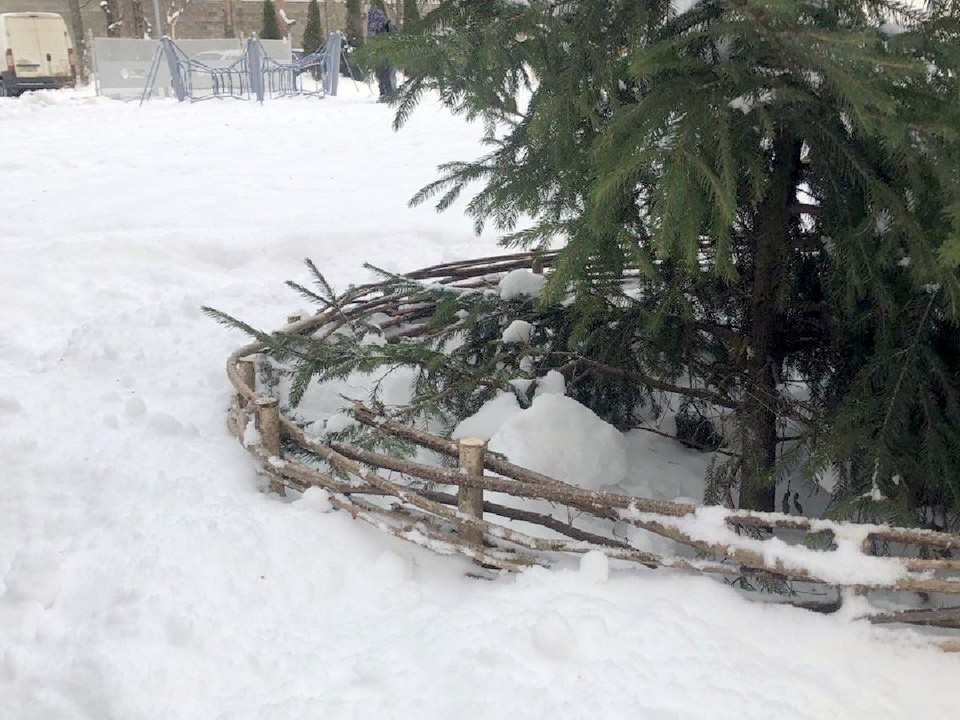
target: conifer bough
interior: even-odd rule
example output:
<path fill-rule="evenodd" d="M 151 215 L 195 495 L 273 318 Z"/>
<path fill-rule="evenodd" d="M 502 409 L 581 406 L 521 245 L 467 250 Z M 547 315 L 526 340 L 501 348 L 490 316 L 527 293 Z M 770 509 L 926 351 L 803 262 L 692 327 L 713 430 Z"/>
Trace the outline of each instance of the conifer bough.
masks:
<path fill-rule="evenodd" d="M 505 245 L 561 248 L 543 303 L 573 292 L 582 337 L 609 348 L 600 362 L 664 382 L 682 375 L 704 390 L 737 401 L 731 421 L 738 458 L 717 474 L 720 494 L 739 489 L 740 507 L 772 511 L 776 477 L 803 468 L 810 477 L 829 471 L 836 475 L 836 513 L 930 527 L 957 527 L 960 504 L 960 210 L 960 15 L 956 3 L 934 1 L 921 6 L 890 0 L 708 0 L 678 4 L 660 0 L 473 2 L 446 0 L 407 33 L 373 42 L 367 52 L 405 69 L 407 80 L 398 91 L 396 125 L 402 125 L 426 91 L 436 91 L 452 109 L 488 120 L 489 153 L 477 160 L 450 163 L 413 201 L 435 199 L 443 210 L 471 183 L 482 187 L 468 204 L 479 228 L 489 221 L 505 232 Z M 629 271 L 640 274 L 637 292 L 625 297 L 620 282 Z M 645 384 L 631 372 L 620 385 Z M 593 408 L 605 413 L 608 393 Z M 535 222 L 517 230 L 525 215 Z"/>

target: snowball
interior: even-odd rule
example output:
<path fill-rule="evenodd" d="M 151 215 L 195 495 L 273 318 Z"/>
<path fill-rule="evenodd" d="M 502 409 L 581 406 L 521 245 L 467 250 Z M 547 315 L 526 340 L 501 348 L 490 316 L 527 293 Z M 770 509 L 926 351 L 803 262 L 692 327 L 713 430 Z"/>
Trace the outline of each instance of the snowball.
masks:
<path fill-rule="evenodd" d="M 515 395 L 511 393 L 504 393 L 487 402 L 474 414 L 463 420 L 456 426 L 451 437 L 455 439 L 470 437 L 476 437 L 486 440 L 490 439 L 511 418 L 522 411 Z"/>
<path fill-rule="evenodd" d="M 565 378 L 559 371 L 551 370 L 544 376 L 537 381 L 537 386 L 534 395 L 536 397 L 543 395 L 550 394 L 565 395 Z"/>
<path fill-rule="evenodd" d="M 129 398 L 125 404 L 125 411 L 128 416 L 133 417 L 139 416 L 146 412 L 146 406 L 143 400 L 138 395 L 133 397 Z"/>
<path fill-rule="evenodd" d="M 333 507 L 329 500 L 330 496 L 329 492 L 325 489 L 317 487 L 310 487 L 305 490 L 301 497 L 295 504 L 301 509 L 325 513 L 332 511 Z"/>
<path fill-rule="evenodd" d="M 558 612 L 548 612 L 541 616 L 532 627 L 532 639 L 534 647 L 546 658 L 557 660 L 567 657 L 573 649 L 576 643 L 576 636 L 572 627 Z"/>
<path fill-rule="evenodd" d="M 503 276 L 499 283 L 500 297 L 504 300 L 508 300 L 523 296 L 535 298 L 539 297 L 546 282 L 546 278 L 527 269 L 516 269 Z"/>
<path fill-rule="evenodd" d="M 589 582 L 598 583 L 606 582 L 609 578 L 609 560 L 606 555 L 598 550 L 592 550 L 581 556 L 579 567 L 580 575 Z"/>
<path fill-rule="evenodd" d="M 530 408 L 516 413 L 507 419 L 490 440 L 489 447 L 493 451 L 505 454 L 511 462 L 588 489 L 597 489 L 622 482 L 629 468 L 625 440 L 619 432 L 584 406 L 569 397 L 556 394 L 545 394 L 535 398 Z"/>
<path fill-rule="evenodd" d="M 533 325 L 527 321 L 519 320 L 514 320 L 504 331 L 502 335 L 501 340 L 506 343 L 525 343 L 529 342 L 533 329 Z"/>

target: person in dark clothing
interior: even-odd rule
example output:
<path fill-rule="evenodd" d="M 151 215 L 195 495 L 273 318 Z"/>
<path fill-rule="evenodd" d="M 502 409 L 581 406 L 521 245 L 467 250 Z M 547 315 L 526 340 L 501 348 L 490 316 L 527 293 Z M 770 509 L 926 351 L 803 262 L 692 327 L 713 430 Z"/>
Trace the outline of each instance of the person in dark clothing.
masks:
<path fill-rule="evenodd" d="M 371 38 L 394 31 L 393 26 L 388 17 L 382 3 L 373 3 L 369 9 L 367 19 L 367 37 Z M 379 88 L 379 102 L 386 102 L 391 98 L 395 90 L 394 68 L 383 62 L 376 70 L 376 75 Z"/>

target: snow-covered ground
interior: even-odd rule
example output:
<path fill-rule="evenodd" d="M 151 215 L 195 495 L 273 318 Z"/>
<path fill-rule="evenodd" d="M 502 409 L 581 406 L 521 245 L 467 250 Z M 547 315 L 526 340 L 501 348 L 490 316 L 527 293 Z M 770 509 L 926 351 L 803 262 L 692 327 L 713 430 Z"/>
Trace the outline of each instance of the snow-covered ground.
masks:
<path fill-rule="evenodd" d="M 469 564 L 407 546 L 309 498 L 290 503 L 259 493 L 252 462 L 223 427 L 229 391 L 222 363 L 242 339 L 199 314 L 205 303 L 271 328 L 300 305 L 282 280 L 304 277 L 300 260 L 309 255 L 338 286 L 365 279 L 363 260 L 396 271 L 494 251 L 493 235 L 475 238 L 461 213 L 406 208 L 406 201 L 441 161 L 477 156 L 479 131 L 427 103 L 400 135 L 390 132 L 390 111 L 347 85 L 341 99 L 188 104 L 154 103 L 144 108 L 63 92 L 0 101 L 0 719 L 104 719 L 513 718 L 957 718 L 960 660 L 925 646 L 918 635 L 795 610 L 751 604 L 715 581 L 664 572 L 614 569 L 605 581 L 602 564 L 534 571 L 492 582 L 468 578 Z"/>

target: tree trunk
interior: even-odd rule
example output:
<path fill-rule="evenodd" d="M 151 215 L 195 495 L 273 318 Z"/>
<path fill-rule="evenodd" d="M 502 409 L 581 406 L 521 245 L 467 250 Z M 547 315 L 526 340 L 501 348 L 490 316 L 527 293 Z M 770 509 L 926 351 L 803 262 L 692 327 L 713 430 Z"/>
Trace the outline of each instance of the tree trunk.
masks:
<path fill-rule="evenodd" d="M 280 31 L 281 38 L 285 38 L 291 36 L 291 26 L 287 21 L 285 14 L 285 0 L 274 0 L 274 4 L 276 13 L 277 21 Z"/>
<path fill-rule="evenodd" d="M 80 7 L 79 0 L 68 0 L 71 28 L 74 44 L 74 61 L 76 65 L 77 79 L 80 84 L 86 84 L 88 80 L 86 38 Z"/>
<path fill-rule="evenodd" d="M 122 20 L 118 0 L 104 0 L 100 7 L 104 13 L 107 26 L 107 33 L 108 37 L 120 37 L 122 25 Z"/>
<path fill-rule="evenodd" d="M 362 46 L 364 41 L 364 26 L 362 14 L 362 8 L 360 0 L 346 0 L 345 34 L 347 39 L 353 47 L 358 48 Z"/>
<path fill-rule="evenodd" d="M 223 21 L 224 33 L 224 38 L 232 38 L 236 37 L 235 11 L 234 0 L 222 0 Z"/>
<path fill-rule="evenodd" d="M 130 21 L 129 25 L 131 37 L 142 39 L 147 35 L 147 25 L 142 0 L 131 0 L 130 5 Z"/>
<path fill-rule="evenodd" d="M 777 359 L 783 301 L 782 292 L 791 256 L 790 231 L 795 220 L 789 209 L 794 202 L 799 178 L 801 141 L 781 129 L 775 138 L 773 150 L 773 172 L 766 195 L 758 210 L 754 225 L 755 241 L 751 305 L 750 342 L 750 356 L 747 361 L 747 383 L 742 428 L 744 440 L 740 488 L 740 508 L 770 512 L 775 509 L 775 486 L 767 481 L 767 473 L 776 463 L 778 384 L 780 370 Z"/>

